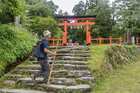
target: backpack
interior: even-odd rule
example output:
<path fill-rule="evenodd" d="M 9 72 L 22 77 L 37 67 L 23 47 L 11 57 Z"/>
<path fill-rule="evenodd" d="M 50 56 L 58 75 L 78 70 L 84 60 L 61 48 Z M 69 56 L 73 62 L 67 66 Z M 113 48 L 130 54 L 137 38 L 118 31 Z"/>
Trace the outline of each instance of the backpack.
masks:
<path fill-rule="evenodd" d="M 33 50 L 33 56 L 39 58 L 44 58 L 44 54 L 42 54 L 41 47 L 42 41 L 38 44 L 37 45 Z"/>

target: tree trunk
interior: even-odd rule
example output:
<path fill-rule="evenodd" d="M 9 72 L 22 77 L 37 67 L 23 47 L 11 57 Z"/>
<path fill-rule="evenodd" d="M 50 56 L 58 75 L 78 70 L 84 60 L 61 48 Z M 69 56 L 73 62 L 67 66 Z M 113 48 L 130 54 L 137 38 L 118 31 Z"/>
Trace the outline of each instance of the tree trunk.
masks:
<path fill-rule="evenodd" d="M 132 43 L 131 40 L 131 32 L 129 31 L 127 31 L 127 44 L 131 44 Z"/>

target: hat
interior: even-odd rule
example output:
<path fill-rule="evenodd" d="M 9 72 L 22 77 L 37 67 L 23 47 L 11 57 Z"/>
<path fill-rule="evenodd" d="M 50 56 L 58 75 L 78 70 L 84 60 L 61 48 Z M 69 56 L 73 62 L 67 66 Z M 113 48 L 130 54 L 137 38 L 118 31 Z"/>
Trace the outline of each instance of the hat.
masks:
<path fill-rule="evenodd" d="M 44 37 L 47 37 L 51 35 L 51 32 L 48 30 L 43 32 Z"/>

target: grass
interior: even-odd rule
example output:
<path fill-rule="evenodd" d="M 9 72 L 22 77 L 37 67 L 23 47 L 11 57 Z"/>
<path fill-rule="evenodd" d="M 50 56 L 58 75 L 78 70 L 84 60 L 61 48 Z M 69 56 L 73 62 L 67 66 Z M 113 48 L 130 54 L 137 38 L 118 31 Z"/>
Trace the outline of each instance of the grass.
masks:
<path fill-rule="evenodd" d="M 92 46 L 91 49 L 92 53 L 91 54 L 91 60 L 89 60 L 89 66 L 93 73 L 94 78 L 95 76 L 96 82 L 96 86 L 94 86 L 93 91 L 92 93 L 139 93 L 140 89 L 140 76 L 139 71 L 140 73 L 140 66 L 139 68 L 140 62 L 140 57 L 138 62 L 138 60 L 135 60 L 135 62 L 127 61 L 127 64 L 117 64 L 121 66 L 118 68 L 113 68 L 113 70 L 109 71 L 107 69 L 107 73 L 105 72 L 106 68 L 103 67 L 104 64 L 106 64 L 105 57 L 112 58 L 112 57 L 104 55 L 107 53 L 109 47 L 107 46 Z M 116 57 L 114 61 L 113 59 L 114 63 L 119 57 L 117 53 L 118 51 L 116 52 L 111 52 L 112 55 L 117 55 L 113 57 Z M 132 56 L 132 57 L 136 55 L 135 53 L 129 53 L 128 51 L 128 56 L 124 55 L 123 58 L 127 57 Z M 108 61 L 111 63 L 112 63 L 112 59 Z M 125 46 L 127 50 L 127 48 L 129 47 Z M 132 50 L 134 49 L 130 47 Z M 124 61 L 126 60 L 122 60 L 120 61 Z M 122 52 L 121 56 L 123 54 Z"/>
<path fill-rule="evenodd" d="M 105 50 L 110 46 L 91 46 L 91 60 L 89 60 L 88 64 L 89 62 L 89 67 L 94 74 L 94 76 L 98 76 L 97 77 L 99 76 L 97 75 L 100 71 L 102 67 L 103 63 L 104 65 L 104 60 L 103 62 L 105 55 Z"/>
<path fill-rule="evenodd" d="M 95 93 L 139 93 L 140 91 L 140 73 L 139 75 L 140 69 L 140 61 L 132 64 L 129 64 L 125 66 L 121 69 L 119 69 L 115 71 L 112 72 L 108 77 L 101 81 L 97 81 L 99 82 L 96 87 L 94 91 L 92 92 Z"/>

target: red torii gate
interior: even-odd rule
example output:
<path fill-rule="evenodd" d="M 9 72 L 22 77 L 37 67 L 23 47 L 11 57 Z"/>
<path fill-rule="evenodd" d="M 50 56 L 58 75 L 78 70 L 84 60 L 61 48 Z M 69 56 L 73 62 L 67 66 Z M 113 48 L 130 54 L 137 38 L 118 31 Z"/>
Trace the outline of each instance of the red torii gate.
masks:
<path fill-rule="evenodd" d="M 59 19 L 60 23 L 59 22 L 59 26 L 63 26 L 64 28 L 63 36 L 62 41 L 63 39 L 63 45 L 66 45 L 68 41 L 67 42 L 68 32 L 68 27 L 71 26 L 84 26 L 84 27 L 86 31 L 86 44 L 89 45 L 90 45 L 92 40 L 91 39 L 91 30 L 90 32 L 91 28 L 91 25 L 94 25 L 96 23 L 92 21 L 96 19 L 96 16 L 58 16 L 55 18 Z M 70 20 L 74 20 L 74 22 L 69 22 Z"/>

